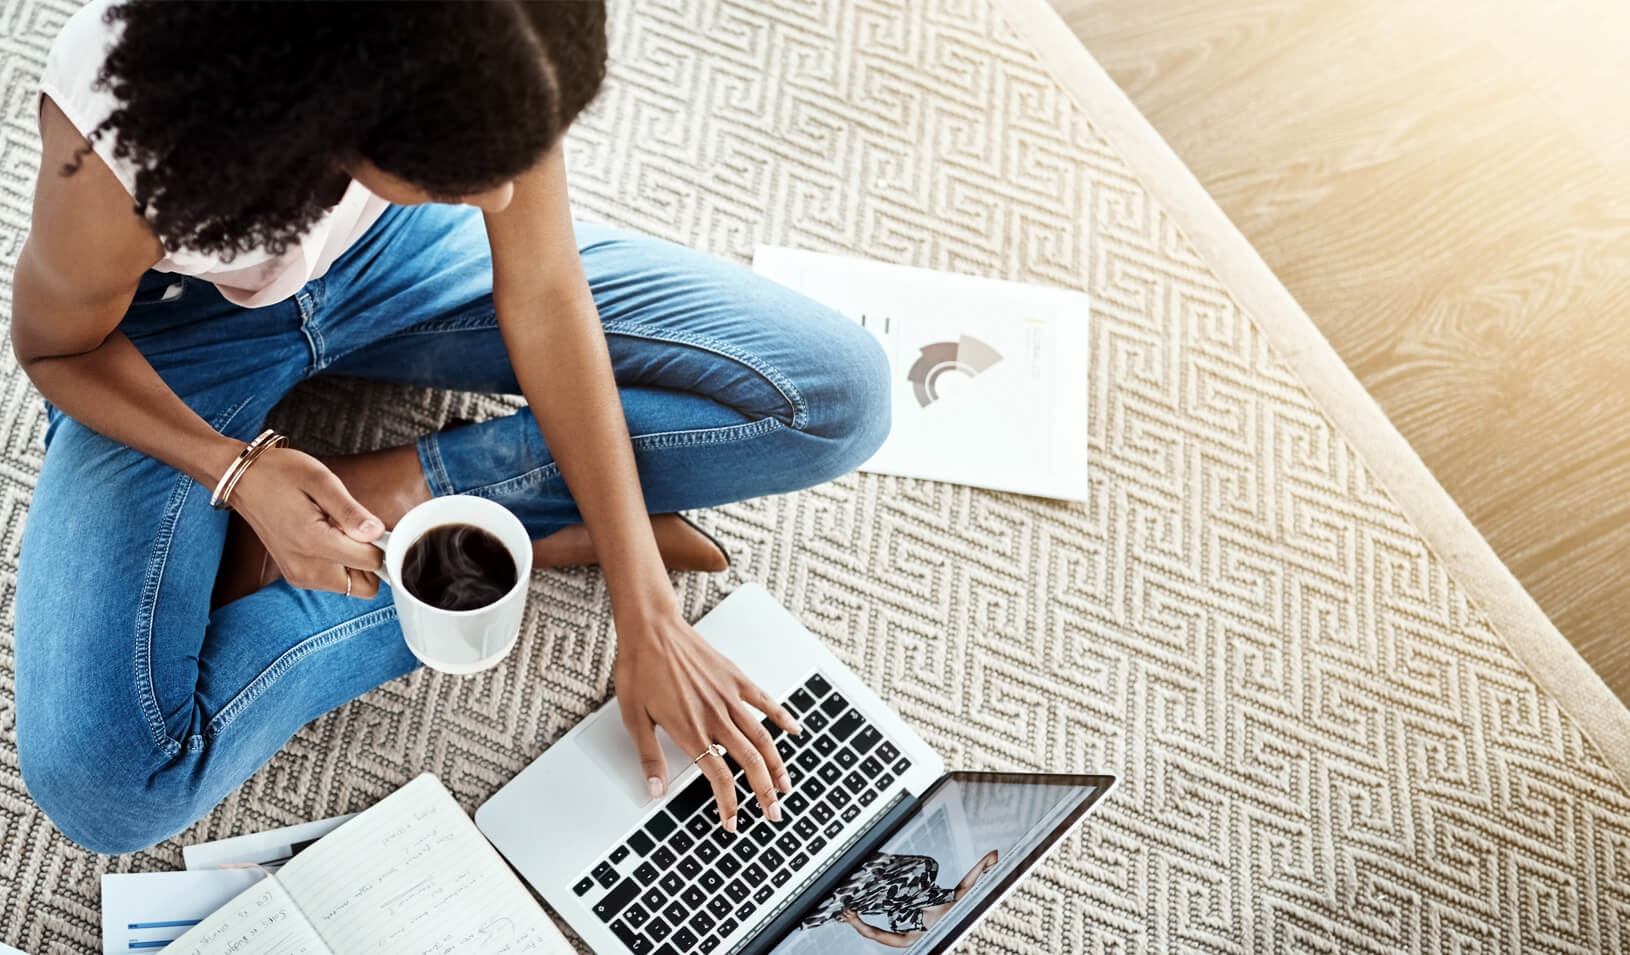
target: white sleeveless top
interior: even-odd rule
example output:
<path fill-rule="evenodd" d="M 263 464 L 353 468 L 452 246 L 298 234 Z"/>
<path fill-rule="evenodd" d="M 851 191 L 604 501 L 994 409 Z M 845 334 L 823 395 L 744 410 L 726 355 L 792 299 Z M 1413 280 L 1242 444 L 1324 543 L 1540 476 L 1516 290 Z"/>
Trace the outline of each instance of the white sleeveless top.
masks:
<path fill-rule="evenodd" d="M 182 249 L 170 250 L 152 269 L 196 277 L 216 285 L 225 299 L 244 307 L 263 307 L 290 297 L 311 279 L 322 276 L 336 259 L 367 231 L 389 204 L 352 179 L 340 202 L 281 256 L 272 256 L 264 247 L 242 252 L 228 264 L 215 255 Z M 82 135 L 89 133 L 120 104 L 112 93 L 91 88 L 121 25 L 103 23 L 103 15 L 114 0 L 92 0 L 70 17 L 51 46 L 40 82 L 40 93 L 49 96 Z M 113 156 L 114 131 L 108 130 L 94 145 L 93 149 L 133 197 L 138 164 Z"/>

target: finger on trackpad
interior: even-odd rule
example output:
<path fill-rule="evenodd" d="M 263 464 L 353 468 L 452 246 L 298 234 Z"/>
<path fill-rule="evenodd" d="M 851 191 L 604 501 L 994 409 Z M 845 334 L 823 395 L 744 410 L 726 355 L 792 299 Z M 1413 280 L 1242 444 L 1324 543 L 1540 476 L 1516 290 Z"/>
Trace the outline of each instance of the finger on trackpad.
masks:
<path fill-rule="evenodd" d="M 585 758 L 600 768 L 614 790 L 635 805 L 643 805 L 649 802 L 645 776 L 631 737 L 627 733 L 614 706 L 591 718 L 576 735 L 577 744 Z M 677 778 L 690 768 L 690 757 L 682 754 L 659 727 L 656 734 L 666 757 L 670 780 Z"/>

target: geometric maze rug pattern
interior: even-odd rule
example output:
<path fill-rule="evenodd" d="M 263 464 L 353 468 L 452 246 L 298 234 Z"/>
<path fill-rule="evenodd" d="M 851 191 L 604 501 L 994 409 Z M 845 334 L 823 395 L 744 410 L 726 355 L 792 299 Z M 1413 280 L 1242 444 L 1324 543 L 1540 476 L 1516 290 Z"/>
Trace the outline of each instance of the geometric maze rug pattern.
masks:
<path fill-rule="evenodd" d="M 698 616 L 741 580 L 761 580 L 959 767 L 1116 771 L 1124 783 L 1086 826 L 991 916 L 963 950 L 982 953 L 1349 952 L 1598 952 L 1630 949 L 1630 795 L 1553 697 L 1537 685 L 1160 206 L 988 0 L 806 0 L 800 3 L 645 0 L 613 3 L 613 60 L 607 90 L 571 134 L 570 169 L 579 216 L 627 225 L 743 262 L 764 242 L 1087 290 L 1093 298 L 1089 501 L 1075 505 L 902 478 L 856 475 L 795 495 L 750 502 L 701 515 L 737 557 L 729 578 L 677 580 L 689 614 Z M 95 858 L 64 841 L 32 806 L 16 771 L 11 644 L 18 537 L 41 456 L 42 405 L 7 354 L 0 384 L 0 940 L 34 953 L 91 951 L 98 942 L 99 874 L 180 866 L 179 844 L 362 808 L 422 771 L 434 771 L 471 808 L 610 693 L 611 644 L 604 586 L 593 571 L 537 575 L 521 642 L 507 665 L 472 679 L 417 672 L 314 722 L 256 777 L 179 840 L 124 858 Z M 63 0 L 6 0 L 0 8 L 0 261 L 8 274 L 22 243 L 36 168 L 35 84 L 49 41 L 74 5 Z M 334 381 L 301 390 L 281 412 L 282 423 L 313 446 L 352 449 L 404 440 L 449 418 L 500 411 L 495 399 Z"/>

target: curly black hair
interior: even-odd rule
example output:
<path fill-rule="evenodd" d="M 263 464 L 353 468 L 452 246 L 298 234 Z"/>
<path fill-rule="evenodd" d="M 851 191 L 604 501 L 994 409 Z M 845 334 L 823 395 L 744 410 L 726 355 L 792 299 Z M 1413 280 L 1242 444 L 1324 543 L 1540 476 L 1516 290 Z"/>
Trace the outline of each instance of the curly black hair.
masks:
<path fill-rule="evenodd" d="M 602 2 L 487 0 L 476 2 L 311 2 L 130 0 L 107 9 L 105 20 L 124 25 L 95 82 L 121 102 L 86 138 L 92 143 L 111 130 L 115 135 L 114 156 L 135 160 L 134 207 L 168 249 L 186 248 L 230 258 L 262 245 L 279 255 L 322 217 L 348 179 L 342 165 L 364 159 L 439 198 L 485 192 L 537 163 L 599 91 L 606 67 L 605 10 Z M 62 173 L 77 171 L 88 148 L 82 147 Z"/>

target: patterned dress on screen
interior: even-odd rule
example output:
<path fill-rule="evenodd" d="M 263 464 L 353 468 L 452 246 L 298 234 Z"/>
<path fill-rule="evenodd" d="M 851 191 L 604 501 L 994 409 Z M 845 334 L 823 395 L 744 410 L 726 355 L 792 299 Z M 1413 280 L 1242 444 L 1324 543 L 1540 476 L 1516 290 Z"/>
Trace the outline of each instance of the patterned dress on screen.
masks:
<path fill-rule="evenodd" d="M 802 927 L 808 929 L 840 919 L 845 907 L 862 916 L 878 916 L 886 920 L 886 929 L 898 933 L 925 930 L 923 912 L 927 908 L 953 901 L 956 889 L 938 887 L 939 862 L 929 856 L 877 853 L 853 873 L 810 915 L 803 920 Z"/>

